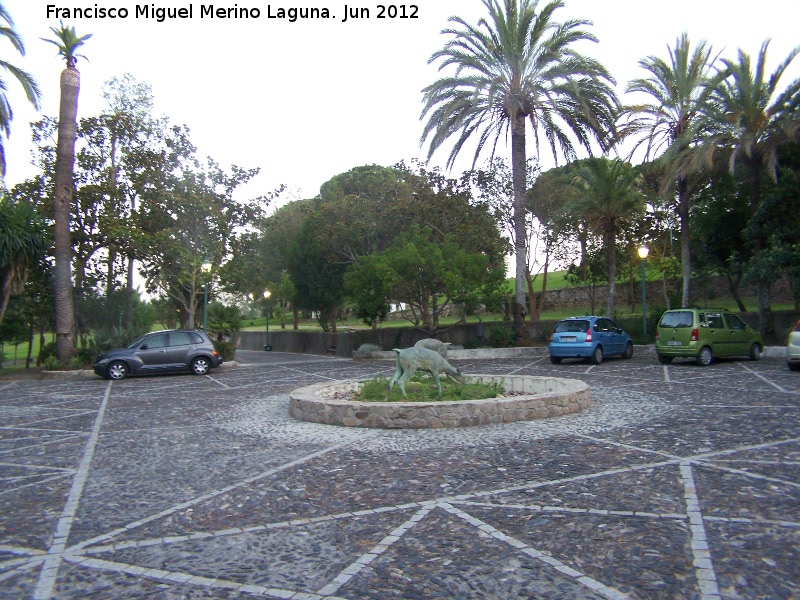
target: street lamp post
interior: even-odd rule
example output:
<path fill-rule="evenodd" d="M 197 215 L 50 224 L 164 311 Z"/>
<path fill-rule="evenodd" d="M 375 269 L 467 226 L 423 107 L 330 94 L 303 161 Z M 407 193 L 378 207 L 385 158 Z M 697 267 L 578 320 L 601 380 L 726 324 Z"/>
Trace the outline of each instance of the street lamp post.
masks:
<path fill-rule="evenodd" d="M 273 349 L 269 343 L 269 299 L 272 293 L 268 290 L 265 290 L 264 297 L 266 300 L 266 336 L 264 348 L 264 351 L 270 351 Z"/>
<path fill-rule="evenodd" d="M 202 270 L 205 274 L 204 293 L 203 325 L 203 329 L 207 334 L 207 318 L 208 296 L 208 275 L 211 268 L 211 264 L 207 261 L 201 265 Z"/>
<path fill-rule="evenodd" d="M 642 272 L 642 301 L 643 323 L 643 332 L 646 337 L 647 335 L 647 324 L 646 301 L 646 259 L 649 253 L 649 247 L 643 245 L 638 248 L 638 253 L 641 260 Z"/>

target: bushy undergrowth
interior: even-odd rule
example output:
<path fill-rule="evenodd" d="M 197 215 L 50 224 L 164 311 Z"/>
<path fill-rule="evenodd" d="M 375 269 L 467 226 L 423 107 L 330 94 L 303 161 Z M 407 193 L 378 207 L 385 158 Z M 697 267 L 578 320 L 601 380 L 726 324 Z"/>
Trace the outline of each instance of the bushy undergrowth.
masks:
<path fill-rule="evenodd" d="M 224 341 L 212 340 L 214 347 L 221 356 L 224 362 L 230 362 L 234 360 L 235 352 L 235 348 L 233 343 Z"/>
<path fill-rule="evenodd" d="M 443 401 L 474 400 L 497 397 L 505 393 L 502 383 L 496 382 L 488 384 L 479 383 L 469 384 L 462 384 L 448 377 L 441 376 L 442 398 L 438 397 L 437 389 L 433 379 L 429 374 L 417 373 L 405 386 L 409 398 L 404 398 L 398 384 L 394 386 L 389 398 L 389 402 L 420 402 Z M 354 393 L 353 400 L 367 402 L 384 402 L 389 381 L 386 377 L 379 376 L 364 382 L 360 391 Z"/>

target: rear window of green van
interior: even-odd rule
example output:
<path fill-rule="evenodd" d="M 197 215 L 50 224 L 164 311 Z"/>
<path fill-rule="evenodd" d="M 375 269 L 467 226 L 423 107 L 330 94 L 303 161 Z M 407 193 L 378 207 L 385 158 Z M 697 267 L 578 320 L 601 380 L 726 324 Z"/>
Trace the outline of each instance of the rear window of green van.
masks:
<path fill-rule="evenodd" d="M 693 327 L 693 311 L 671 311 L 664 314 L 658 327 L 673 328 L 682 328 L 684 327 L 688 328 Z"/>

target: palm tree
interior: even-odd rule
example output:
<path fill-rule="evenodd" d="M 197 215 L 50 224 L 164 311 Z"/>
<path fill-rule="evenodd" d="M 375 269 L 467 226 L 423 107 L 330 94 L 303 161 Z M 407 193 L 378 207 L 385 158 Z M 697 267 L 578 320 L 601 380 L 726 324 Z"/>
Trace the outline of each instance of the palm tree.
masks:
<path fill-rule="evenodd" d="M 715 90 L 703 113 L 701 127 L 709 131 L 710 135 L 696 156 L 706 164 L 712 164 L 720 153 L 726 158 L 732 174 L 738 164 L 744 168 L 748 190 L 750 213 L 754 216 L 761 206 L 761 182 L 764 174 L 777 182 L 778 148 L 783 141 L 800 141 L 800 78 L 793 80 L 783 92 L 778 93 L 779 81 L 792 61 L 800 52 L 800 47 L 796 47 L 771 75 L 767 75 L 766 62 L 769 39 L 762 44 L 755 66 L 748 54 L 739 49 L 736 61 L 724 60 L 726 79 Z M 758 277 L 759 326 L 763 334 L 771 333 L 770 310 L 770 278 Z M 764 232 L 754 235 L 754 254 L 756 263 L 767 243 Z"/>
<path fill-rule="evenodd" d="M 37 84 L 30 74 L 0 58 L 0 64 L 6 71 L 14 76 L 22 87 L 29 102 L 38 110 L 39 108 L 40 91 Z M 21 56 L 25 55 L 24 45 L 21 38 L 13 28 L 13 20 L 4 6 L 0 2 L 0 38 L 8 39 Z M 4 79 L 0 76 L 0 130 L 7 139 L 10 134 L 10 125 L 13 119 L 13 111 L 6 95 L 7 85 Z M 6 175 L 6 165 L 3 138 L 0 135 L 0 179 Z"/>
<path fill-rule="evenodd" d="M 619 159 L 611 160 L 604 158 L 591 158 L 581 162 L 579 171 L 572 183 L 579 191 L 579 196 L 570 208 L 570 212 L 583 218 L 591 230 L 602 236 L 604 247 L 607 253 L 609 287 L 606 310 L 606 316 L 614 318 L 615 283 L 616 277 L 616 239 L 618 234 L 631 218 L 642 211 L 644 203 L 638 184 L 640 177 L 630 164 Z"/>
<path fill-rule="evenodd" d="M 51 27 L 56 40 L 44 39 L 58 48 L 58 55 L 64 58 L 67 66 L 61 73 L 60 79 L 61 93 L 55 169 L 54 224 L 55 257 L 54 284 L 57 358 L 63 363 L 71 357 L 74 351 L 73 323 L 74 319 L 71 272 L 72 247 L 70 237 L 70 211 L 74 188 L 73 177 L 77 131 L 77 114 L 80 74 L 76 67 L 77 58 L 81 56 L 75 52 L 91 35 L 78 37 L 74 27 L 65 27 L 62 22 L 59 28 Z"/>
<path fill-rule="evenodd" d="M 576 157 L 576 142 L 591 152 L 591 142 L 596 139 L 604 147 L 612 136 L 618 102 L 613 88 L 614 80 L 600 63 L 579 53 L 574 47 L 578 42 L 598 40 L 583 28 L 592 24 L 584 20 L 554 21 L 553 14 L 564 2 L 552 0 L 540 9 L 537 0 L 482 0 L 489 14 L 474 27 L 457 16 L 449 19 L 459 27 L 441 32 L 454 37 L 429 58 L 429 63 L 441 60 L 440 70 L 455 66 L 455 74 L 440 79 L 424 89 L 422 119 L 428 118 L 420 143 L 430 138 L 428 158 L 451 136 L 457 136 L 447 162 L 450 169 L 468 139 L 477 137 L 473 168 L 486 143 L 492 140 L 492 155 L 501 135 L 511 135 L 511 152 L 514 206 L 516 269 L 514 319 L 517 336 L 524 336 L 525 277 L 527 272 L 525 222 L 526 200 L 526 120 L 531 123 L 538 155 L 540 136 L 545 136 L 555 158 L 559 149 L 569 161 Z"/>
<path fill-rule="evenodd" d="M 718 56 L 712 56 L 712 48 L 703 40 L 692 50 L 688 36 L 684 33 L 677 40 L 674 48 L 668 48 L 669 62 L 652 55 L 639 61 L 639 66 L 648 72 L 648 77 L 632 80 L 625 90 L 650 95 L 652 102 L 624 107 L 623 115 L 629 119 L 620 132 L 621 137 L 632 136 L 639 138 L 632 148 L 631 155 L 644 145 L 646 160 L 660 156 L 670 165 L 671 175 L 665 177 L 664 188 L 673 190 L 677 195 L 677 211 L 681 227 L 682 293 L 682 307 L 688 307 L 691 275 L 689 210 L 692 193 L 699 180 L 698 174 L 681 170 L 683 153 L 687 146 L 694 142 L 692 124 L 707 102 L 717 80 L 713 68 Z"/>

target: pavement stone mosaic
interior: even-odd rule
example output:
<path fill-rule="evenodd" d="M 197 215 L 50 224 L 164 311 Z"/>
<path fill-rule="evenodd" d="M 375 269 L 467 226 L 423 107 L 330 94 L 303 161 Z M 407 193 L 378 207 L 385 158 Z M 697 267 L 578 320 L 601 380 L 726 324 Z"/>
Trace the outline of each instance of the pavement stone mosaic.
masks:
<path fill-rule="evenodd" d="M 638 352 L 632 360 L 610 359 L 596 366 L 574 361 L 552 366 L 546 356 L 452 361 L 464 372 L 558 376 L 585 380 L 591 387 L 593 406 L 583 413 L 545 420 L 459 429 L 402 431 L 351 429 L 296 421 L 288 415 L 288 391 L 312 383 L 392 374 L 392 363 L 270 353 L 239 352 L 236 366 L 225 366 L 204 377 L 185 375 L 128 379 L 112 383 L 93 377 L 0 382 L 0 599 L 207 599 L 281 598 L 298 600 L 347 599 L 785 599 L 800 598 L 800 379 L 781 358 L 768 356 L 759 361 L 721 361 L 705 369 L 687 361 L 660 366 L 651 352 Z"/>

